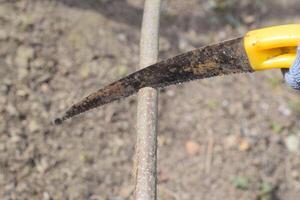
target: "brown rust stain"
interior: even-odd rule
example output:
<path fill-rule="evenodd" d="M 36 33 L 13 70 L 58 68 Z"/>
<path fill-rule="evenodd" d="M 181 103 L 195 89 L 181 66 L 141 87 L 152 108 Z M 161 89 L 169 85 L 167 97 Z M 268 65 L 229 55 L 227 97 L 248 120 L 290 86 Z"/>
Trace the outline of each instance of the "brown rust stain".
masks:
<path fill-rule="evenodd" d="M 217 63 L 216 65 L 216 63 L 211 61 L 208 61 L 200 64 L 196 64 L 196 66 L 194 67 L 192 67 L 192 72 L 195 74 L 201 74 L 205 73 L 210 70 L 216 68 Z"/>

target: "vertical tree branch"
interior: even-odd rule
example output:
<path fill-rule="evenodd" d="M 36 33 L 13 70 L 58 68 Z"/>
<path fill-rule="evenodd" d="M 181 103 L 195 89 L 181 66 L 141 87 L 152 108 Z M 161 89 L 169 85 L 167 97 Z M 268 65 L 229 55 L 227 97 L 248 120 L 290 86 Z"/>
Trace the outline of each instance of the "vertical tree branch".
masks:
<path fill-rule="evenodd" d="M 138 96 L 137 123 L 137 136 L 135 168 L 136 183 L 135 188 L 136 200 L 156 200 L 156 181 L 157 177 L 156 173 L 157 151 L 157 102 L 158 94 L 156 89 L 152 88 L 144 88 L 139 91 Z M 161 0 L 145 0 L 140 46 L 140 67 L 143 68 L 157 62 L 158 54 L 159 32 L 159 28 L 160 10 Z"/>

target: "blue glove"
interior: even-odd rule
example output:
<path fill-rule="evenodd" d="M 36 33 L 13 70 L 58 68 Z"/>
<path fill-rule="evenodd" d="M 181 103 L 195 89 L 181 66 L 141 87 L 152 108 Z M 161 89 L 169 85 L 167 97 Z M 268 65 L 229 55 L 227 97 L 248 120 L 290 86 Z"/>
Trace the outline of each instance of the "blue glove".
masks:
<path fill-rule="evenodd" d="M 297 56 L 293 64 L 290 68 L 285 74 L 284 72 L 284 78 L 287 84 L 291 87 L 296 90 L 300 90 L 300 46 L 299 44 L 297 51 Z"/>

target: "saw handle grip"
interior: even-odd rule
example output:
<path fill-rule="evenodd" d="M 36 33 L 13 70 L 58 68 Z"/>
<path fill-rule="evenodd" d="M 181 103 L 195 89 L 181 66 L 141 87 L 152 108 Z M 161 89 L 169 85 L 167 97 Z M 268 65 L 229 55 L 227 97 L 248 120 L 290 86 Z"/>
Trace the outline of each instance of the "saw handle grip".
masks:
<path fill-rule="evenodd" d="M 250 63 L 253 70 L 264 70 L 278 68 L 289 68 L 295 60 L 296 56 L 296 51 L 297 47 L 300 43 L 300 24 L 292 24 L 288 25 L 275 26 L 261 29 L 248 32 L 244 38 L 244 46 Z"/>

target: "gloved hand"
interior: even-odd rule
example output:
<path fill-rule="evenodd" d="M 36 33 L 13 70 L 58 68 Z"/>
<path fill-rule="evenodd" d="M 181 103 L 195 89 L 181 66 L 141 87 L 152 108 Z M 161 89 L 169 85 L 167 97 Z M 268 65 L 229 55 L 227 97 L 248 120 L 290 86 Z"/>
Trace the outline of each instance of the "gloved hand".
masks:
<path fill-rule="evenodd" d="M 288 71 L 288 69 L 282 69 L 282 72 L 286 83 L 291 87 L 296 90 L 300 90 L 300 44 L 297 49 L 297 56 L 293 64 Z"/>

